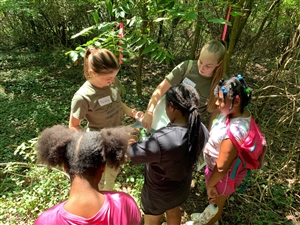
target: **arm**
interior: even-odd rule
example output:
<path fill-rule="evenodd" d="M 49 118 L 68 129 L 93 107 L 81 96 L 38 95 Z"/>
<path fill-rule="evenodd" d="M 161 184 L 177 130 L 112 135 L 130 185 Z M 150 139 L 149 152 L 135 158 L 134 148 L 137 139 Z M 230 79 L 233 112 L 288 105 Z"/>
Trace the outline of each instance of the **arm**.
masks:
<path fill-rule="evenodd" d="M 132 117 L 136 119 L 142 118 L 143 116 L 143 112 L 139 111 L 137 111 L 134 109 L 132 109 L 126 105 L 126 104 L 122 102 L 122 107 L 124 114 L 126 114 L 128 116 Z"/>
<path fill-rule="evenodd" d="M 213 198 L 213 200 L 216 196 L 215 190 L 216 192 L 215 186 L 226 174 L 231 167 L 238 154 L 236 149 L 230 139 L 226 139 L 222 141 L 220 148 L 220 153 L 215 166 L 212 174 L 207 183 L 207 193 L 209 198 Z"/>
<path fill-rule="evenodd" d="M 82 128 L 80 124 L 81 122 L 82 121 L 72 116 L 72 114 L 70 114 L 69 124 L 69 128 L 75 130 L 76 132 L 80 132 L 85 130 Z"/>
<path fill-rule="evenodd" d="M 210 115 L 210 117 L 208 126 L 208 130 L 210 131 L 213 123 L 213 121 L 220 112 L 218 109 L 214 110 Z"/>
<path fill-rule="evenodd" d="M 144 117 L 142 121 L 142 125 L 148 130 L 150 130 L 152 123 L 153 117 L 153 113 L 156 106 L 158 102 L 161 98 L 172 85 L 165 79 L 157 86 L 157 87 L 153 93 L 149 101 Z"/>

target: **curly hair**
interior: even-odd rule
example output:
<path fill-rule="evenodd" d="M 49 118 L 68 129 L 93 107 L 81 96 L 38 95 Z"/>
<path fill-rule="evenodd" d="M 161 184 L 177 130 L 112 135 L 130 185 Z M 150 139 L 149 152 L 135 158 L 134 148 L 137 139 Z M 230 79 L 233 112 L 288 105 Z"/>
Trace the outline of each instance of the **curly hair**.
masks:
<path fill-rule="evenodd" d="M 199 156 L 204 146 L 205 134 L 201 125 L 201 119 L 200 114 L 198 111 L 198 105 L 200 98 L 198 93 L 195 88 L 188 85 L 182 84 L 177 84 L 168 89 L 166 93 L 166 104 L 169 105 L 172 103 L 172 107 L 176 109 L 180 110 L 183 116 L 188 115 L 188 148 L 190 161 L 190 168 L 195 168 Z"/>
<path fill-rule="evenodd" d="M 86 132 L 80 132 L 76 133 L 73 130 L 61 125 L 57 125 L 46 129 L 41 133 L 35 148 L 38 154 L 38 162 L 51 166 L 66 166 L 71 179 L 72 181 L 75 175 L 90 177 L 96 173 L 96 169 L 106 164 L 109 166 L 115 168 L 119 167 L 119 165 L 125 162 L 125 154 L 128 144 L 129 134 L 132 130 L 132 128 L 123 126 L 112 128 L 105 128 L 100 131 Z"/>
<path fill-rule="evenodd" d="M 237 96 L 241 99 L 241 107 L 240 112 L 243 113 L 245 108 L 250 102 L 251 101 L 252 89 L 249 88 L 246 83 L 242 76 L 239 74 L 240 75 L 233 76 L 230 78 L 226 80 L 222 79 L 220 80 L 218 85 L 215 87 L 214 92 L 215 97 L 217 98 L 220 90 L 223 92 L 223 100 L 225 103 L 226 96 L 233 101 L 232 102 L 230 109 L 231 110 L 233 106 L 235 100 Z"/>

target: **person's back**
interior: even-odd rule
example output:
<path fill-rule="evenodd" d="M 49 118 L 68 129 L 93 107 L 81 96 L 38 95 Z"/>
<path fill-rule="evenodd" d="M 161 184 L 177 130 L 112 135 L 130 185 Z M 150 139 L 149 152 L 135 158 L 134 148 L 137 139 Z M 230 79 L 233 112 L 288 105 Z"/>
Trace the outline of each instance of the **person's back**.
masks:
<path fill-rule="evenodd" d="M 64 209 L 65 201 L 54 206 L 41 214 L 35 222 L 34 225 L 51 225 L 55 224 L 64 225 L 85 224 L 94 225 L 105 224 L 109 225 L 120 224 L 134 224 L 139 225 L 141 221 L 141 215 L 136 203 L 133 198 L 129 195 L 122 192 L 106 191 L 101 192 L 105 197 L 104 203 L 100 210 L 92 217 L 88 218 L 81 217 L 68 212 Z"/>
<path fill-rule="evenodd" d="M 71 185 L 69 198 L 41 214 L 35 222 L 35 225 L 56 224 L 92 224 L 126 224 L 139 225 L 141 221 L 141 214 L 134 200 L 130 195 L 121 192 L 99 191 L 98 184 L 107 165 L 112 168 L 119 167 L 121 163 L 125 163 L 125 153 L 128 144 L 129 134 L 133 129 L 128 127 L 105 128 L 98 132 L 77 132 L 59 125 L 45 129 L 41 134 L 36 146 L 38 153 L 38 162 L 51 166 L 63 166 L 67 173 L 70 175 Z"/>
<path fill-rule="evenodd" d="M 187 127 L 175 126 L 170 124 L 166 127 L 162 128 L 154 133 L 148 140 L 147 142 L 143 142 L 137 143 L 138 148 L 146 148 L 152 152 L 152 156 L 153 159 L 151 163 L 147 163 L 146 165 L 149 169 L 147 174 L 145 174 L 146 178 L 150 182 L 158 189 L 165 189 L 171 185 L 169 184 L 173 181 L 177 182 L 185 180 L 190 172 L 188 168 L 189 162 L 189 156 L 186 150 L 188 147 L 188 132 Z M 153 182 L 158 180 L 161 180 L 158 185 Z M 158 160 L 155 160 L 155 156 Z"/>
<path fill-rule="evenodd" d="M 166 93 L 166 113 L 170 121 L 168 125 L 156 131 L 147 139 L 141 142 L 131 144 L 127 152 L 134 164 L 145 164 L 145 180 L 141 194 L 141 208 L 144 214 L 145 225 L 153 225 L 160 224 L 164 212 L 167 212 L 167 224 L 180 224 L 181 219 L 179 206 L 187 199 L 189 193 L 192 176 L 192 172 L 196 164 L 203 147 L 205 138 L 204 131 L 201 125 L 201 119 L 198 111 L 199 95 L 195 88 L 183 84 L 179 84 L 171 87 Z"/>

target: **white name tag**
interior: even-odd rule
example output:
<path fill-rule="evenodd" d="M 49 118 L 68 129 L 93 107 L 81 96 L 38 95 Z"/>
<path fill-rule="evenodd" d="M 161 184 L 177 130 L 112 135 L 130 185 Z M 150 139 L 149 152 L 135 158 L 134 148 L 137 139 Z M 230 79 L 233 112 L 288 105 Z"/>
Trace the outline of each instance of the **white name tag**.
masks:
<path fill-rule="evenodd" d="M 102 106 L 112 103 L 111 97 L 109 96 L 105 96 L 107 97 L 104 97 L 100 99 L 98 99 L 98 101 L 100 105 L 101 106 Z"/>
<path fill-rule="evenodd" d="M 196 84 L 188 78 L 186 76 L 182 82 L 184 84 L 194 87 L 196 86 Z"/>

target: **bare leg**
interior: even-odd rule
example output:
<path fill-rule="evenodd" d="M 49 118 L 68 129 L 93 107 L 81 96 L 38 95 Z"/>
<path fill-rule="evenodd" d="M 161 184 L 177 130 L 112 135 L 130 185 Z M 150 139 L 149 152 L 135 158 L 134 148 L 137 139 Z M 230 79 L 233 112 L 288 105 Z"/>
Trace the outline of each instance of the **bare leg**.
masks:
<path fill-rule="evenodd" d="M 161 219 L 162 221 L 163 214 L 159 215 L 150 215 L 145 214 L 144 217 L 144 225 L 160 225 L 161 223 Z"/>
<path fill-rule="evenodd" d="M 215 201 L 218 206 L 218 210 L 217 214 L 205 225 L 210 225 L 214 224 L 217 220 L 219 220 L 222 214 L 224 205 L 226 201 L 226 199 L 230 196 L 220 195 L 216 198 L 216 201 Z"/>
<path fill-rule="evenodd" d="M 180 225 L 181 221 L 181 214 L 180 207 L 178 206 L 174 208 L 166 211 L 167 223 L 167 225 Z"/>

